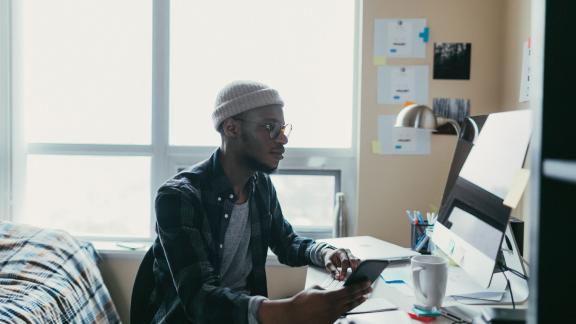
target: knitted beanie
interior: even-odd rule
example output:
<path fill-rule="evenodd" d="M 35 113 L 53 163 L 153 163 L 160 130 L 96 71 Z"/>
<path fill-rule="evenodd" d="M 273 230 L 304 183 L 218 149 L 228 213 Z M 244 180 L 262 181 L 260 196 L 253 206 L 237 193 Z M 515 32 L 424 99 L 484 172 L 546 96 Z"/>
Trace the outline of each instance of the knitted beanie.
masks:
<path fill-rule="evenodd" d="M 222 122 L 226 119 L 248 110 L 269 105 L 279 105 L 283 107 L 284 103 L 276 90 L 264 84 L 252 81 L 234 81 L 226 86 L 218 93 L 215 104 L 215 109 L 212 115 L 213 124 L 217 131 Z"/>

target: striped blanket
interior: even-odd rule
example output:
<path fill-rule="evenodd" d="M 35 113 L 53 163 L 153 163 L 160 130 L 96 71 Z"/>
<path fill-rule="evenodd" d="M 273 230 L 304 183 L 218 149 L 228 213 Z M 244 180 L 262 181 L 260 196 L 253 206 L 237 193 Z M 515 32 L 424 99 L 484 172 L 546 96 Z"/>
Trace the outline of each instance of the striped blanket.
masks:
<path fill-rule="evenodd" d="M 0 223 L 0 323 L 120 323 L 119 317 L 97 266 L 98 256 L 91 243 L 80 242 L 63 231 L 41 229 L 29 226 L 9 223 Z"/>

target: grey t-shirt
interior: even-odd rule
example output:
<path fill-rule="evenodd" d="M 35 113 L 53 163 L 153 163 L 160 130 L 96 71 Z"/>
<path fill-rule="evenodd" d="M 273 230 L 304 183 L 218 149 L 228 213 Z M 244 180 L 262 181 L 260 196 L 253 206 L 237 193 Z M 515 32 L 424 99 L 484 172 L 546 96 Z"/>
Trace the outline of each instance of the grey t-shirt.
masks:
<path fill-rule="evenodd" d="M 249 246 L 251 234 L 251 228 L 249 220 L 249 206 L 248 201 L 242 204 L 238 204 L 233 207 L 228 226 L 225 234 L 224 241 L 223 253 L 220 271 L 222 286 L 237 290 L 244 291 L 246 287 L 246 279 L 252 270 L 252 260 Z"/>
<path fill-rule="evenodd" d="M 251 225 L 249 219 L 249 199 L 244 203 L 234 205 L 229 223 L 225 234 L 223 252 L 220 271 L 221 283 L 223 287 L 227 287 L 234 290 L 250 294 L 246 289 L 246 280 L 252 270 L 252 258 L 249 246 L 251 235 Z M 248 320 L 250 324 L 258 324 L 257 315 L 260 303 L 268 298 L 261 296 L 252 296 L 249 301 Z M 313 246 L 311 252 L 311 257 L 312 263 L 319 266 L 323 266 L 322 253 L 322 249 L 330 247 L 325 243 L 320 243 Z"/>

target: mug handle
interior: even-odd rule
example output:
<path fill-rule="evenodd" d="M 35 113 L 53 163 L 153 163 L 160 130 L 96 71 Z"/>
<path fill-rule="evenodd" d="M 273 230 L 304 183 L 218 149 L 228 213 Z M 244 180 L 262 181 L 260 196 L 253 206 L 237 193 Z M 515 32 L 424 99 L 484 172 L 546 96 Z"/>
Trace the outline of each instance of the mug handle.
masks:
<path fill-rule="evenodd" d="M 420 283 L 420 272 L 425 269 L 424 268 L 419 266 L 412 268 L 412 274 L 414 282 L 416 295 L 417 294 L 424 298 L 421 299 L 427 299 L 427 297 L 425 293 L 423 292 L 422 291 Z"/>

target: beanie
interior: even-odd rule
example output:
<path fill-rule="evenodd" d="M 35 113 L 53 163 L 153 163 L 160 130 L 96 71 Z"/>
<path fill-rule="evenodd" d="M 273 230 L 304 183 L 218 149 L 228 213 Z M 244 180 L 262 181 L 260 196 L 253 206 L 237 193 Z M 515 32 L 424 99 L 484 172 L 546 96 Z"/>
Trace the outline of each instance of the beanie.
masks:
<path fill-rule="evenodd" d="M 269 105 L 279 105 L 283 107 L 284 103 L 276 90 L 264 84 L 252 81 L 235 81 L 225 86 L 218 94 L 215 103 L 215 109 L 212 114 L 212 118 L 215 129 L 217 130 L 222 122 L 226 119 L 246 111 L 252 109 Z"/>

